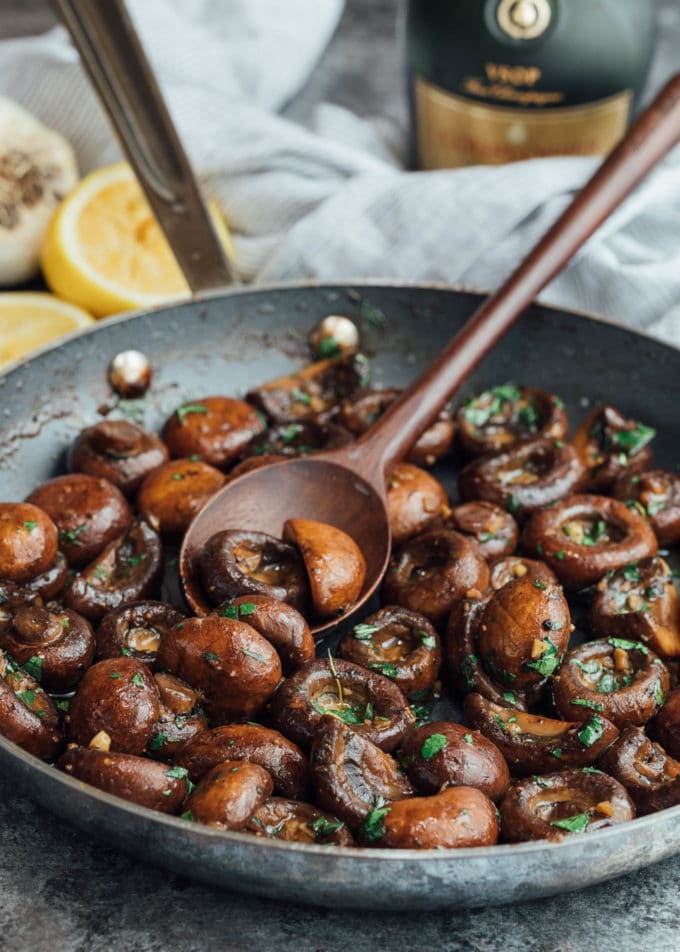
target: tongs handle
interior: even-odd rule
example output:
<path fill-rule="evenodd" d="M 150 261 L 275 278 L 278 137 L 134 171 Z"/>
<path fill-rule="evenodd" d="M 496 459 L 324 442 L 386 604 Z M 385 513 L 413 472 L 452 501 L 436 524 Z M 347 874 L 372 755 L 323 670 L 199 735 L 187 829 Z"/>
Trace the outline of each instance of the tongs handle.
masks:
<path fill-rule="evenodd" d="M 52 0 L 54 6 L 68 30 L 130 162 L 193 293 L 220 288 L 236 282 L 236 274 L 221 245 L 188 160 L 123 0 Z"/>

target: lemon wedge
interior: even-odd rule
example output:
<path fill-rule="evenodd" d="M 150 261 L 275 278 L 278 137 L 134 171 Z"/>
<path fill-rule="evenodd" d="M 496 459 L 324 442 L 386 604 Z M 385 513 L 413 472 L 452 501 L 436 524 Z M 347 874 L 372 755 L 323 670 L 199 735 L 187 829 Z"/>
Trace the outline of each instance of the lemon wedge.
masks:
<path fill-rule="evenodd" d="M 42 249 L 41 264 L 47 284 L 61 298 L 86 309 L 98 318 L 128 310 L 142 308 L 189 296 L 189 289 L 169 246 L 128 163 L 119 163 L 98 170 L 88 175 L 64 198 L 51 219 Z M 210 212 L 227 254 L 233 258 L 233 248 L 227 227 L 214 203 L 210 203 Z"/>
<path fill-rule="evenodd" d="M 94 323 L 94 318 L 82 309 L 65 302 L 48 293 L 34 292 L 0 292 L 0 366 L 22 358 L 36 348 L 48 343 L 75 330 L 86 327 Z"/>

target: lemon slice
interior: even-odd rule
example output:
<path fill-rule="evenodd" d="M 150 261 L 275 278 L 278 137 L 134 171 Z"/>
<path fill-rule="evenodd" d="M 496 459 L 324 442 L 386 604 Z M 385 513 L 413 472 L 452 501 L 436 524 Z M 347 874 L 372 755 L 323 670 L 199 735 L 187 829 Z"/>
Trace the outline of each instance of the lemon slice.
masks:
<path fill-rule="evenodd" d="M 0 292 L 0 366 L 22 358 L 36 348 L 48 343 L 73 331 L 91 325 L 94 321 L 93 317 L 83 310 L 59 299 L 48 293 L 30 292 Z"/>
<path fill-rule="evenodd" d="M 169 246 L 128 163 L 120 163 L 97 170 L 88 175 L 66 196 L 53 215 L 43 245 L 41 262 L 45 278 L 50 288 L 60 297 L 84 308 L 99 317 L 188 297 L 189 289 Z M 230 235 L 218 209 L 211 202 L 210 211 L 226 252 L 233 257 Z"/>

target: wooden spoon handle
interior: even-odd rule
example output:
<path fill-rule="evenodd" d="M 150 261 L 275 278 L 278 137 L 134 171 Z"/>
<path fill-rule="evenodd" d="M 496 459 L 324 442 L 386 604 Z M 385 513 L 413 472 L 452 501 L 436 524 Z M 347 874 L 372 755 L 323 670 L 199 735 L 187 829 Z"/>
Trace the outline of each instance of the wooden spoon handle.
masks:
<path fill-rule="evenodd" d="M 653 167 L 680 139 L 680 77 L 679 73 L 665 87 L 631 127 L 624 139 L 603 163 L 581 192 L 498 291 L 484 302 L 423 375 L 414 382 L 356 445 L 356 455 L 341 451 L 351 459 L 352 466 L 377 485 L 391 466 L 405 455 L 422 432 L 431 424 L 453 394 L 545 286 Z"/>

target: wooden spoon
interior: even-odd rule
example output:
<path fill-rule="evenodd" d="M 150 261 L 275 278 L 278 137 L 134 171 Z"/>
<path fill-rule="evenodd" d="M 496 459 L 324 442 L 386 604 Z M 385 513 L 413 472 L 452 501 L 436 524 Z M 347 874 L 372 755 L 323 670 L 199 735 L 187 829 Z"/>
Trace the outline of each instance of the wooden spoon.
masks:
<path fill-rule="evenodd" d="M 390 552 L 390 530 L 386 504 L 386 478 L 394 464 L 404 457 L 423 431 L 431 424 L 448 400 L 535 297 L 646 174 L 680 140 L 680 74 L 665 87 L 569 207 L 505 283 L 475 313 L 435 361 L 396 401 L 370 431 L 349 447 L 279 463 L 244 474 L 219 491 L 198 514 L 186 533 L 180 555 L 180 574 L 186 599 L 193 610 L 202 615 L 209 611 L 196 571 L 196 558 L 213 532 L 228 528 L 257 530 L 280 536 L 284 521 L 297 516 L 337 525 L 355 539 L 364 554 L 368 570 L 360 600 L 342 617 L 314 626 L 317 636 L 357 612 L 378 588 L 386 569 Z"/>

